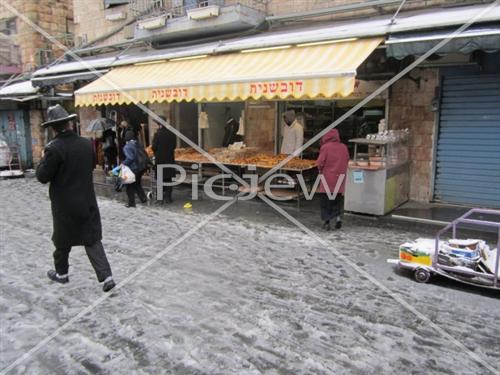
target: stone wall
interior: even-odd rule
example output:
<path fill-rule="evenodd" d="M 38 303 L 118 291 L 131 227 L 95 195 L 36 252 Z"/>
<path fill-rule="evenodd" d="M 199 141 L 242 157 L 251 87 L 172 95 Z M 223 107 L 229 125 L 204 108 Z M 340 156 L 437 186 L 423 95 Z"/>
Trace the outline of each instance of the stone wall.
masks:
<path fill-rule="evenodd" d="M 275 134 L 276 108 L 276 102 L 260 102 L 253 104 L 247 102 L 245 112 L 245 135 L 244 140 L 246 145 L 250 147 L 258 147 L 266 151 L 274 151 Z"/>
<path fill-rule="evenodd" d="M 265 2 L 268 15 L 276 15 L 276 16 L 307 11 L 319 10 L 334 7 L 356 3 L 360 1 L 346 0 L 270 0 L 266 1 L 255 1 L 257 3 Z M 401 11 L 407 11 L 421 9 L 426 9 L 430 7 L 471 4 L 484 3 L 491 3 L 493 0 L 407 0 Z M 394 14 L 401 3 L 397 3 L 389 6 L 380 7 L 380 6 L 362 10 L 358 10 L 351 12 L 341 12 L 321 17 L 321 20 L 331 20 L 345 18 L 358 18 L 383 14 Z M 239 0 L 236 2 L 245 3 L 250 3 L 255 2 L 252 0 Z"/>
<path fill-rule="evenodd" d="M 72 47 L 72 39 L 67 37 L 68 32 L 72 32 L 73 26 L 73 0 L 10 0 L 9 4 L 13 7 L 21 14 L 29 18 L 29 20 L 41 28 L 58 41 L 68 47 Z M 64 52 L 61 48 L 51 41 L 47 39 L 39 33 L 30 25 L 5 8 L 0 6 L 0 19 L 17 18 L 16 23 L 17 33 L 13 35 L 14 43 L 19 45 L 23 72 L 29 72 L 34 70 L 37 66 L 39 62 L 39 56 L 43 49 L 52 51 L 54 58 L 58 57 Z"/>
<path fill-rule="evenodd" d="M 104 35 L 120 28 L 132 18 L 127 5 L 120 5 L 105 9 L 103 0 L 74 0 L 74 12 L 75 34 L 78 43 L 92 42 Z M 117 33 L 94 44 L 95 46 L 111 44 L 125 41 L 125 30 L 121 29 Z M 106 19 L 106 15 L 112 15 L 122 12 L 126 13 L 126 18 L 122 20 L 110 21 Z"/>
<path fill-rule="evenodd" d="M 411 77 L 419 79 L 420 86 L 412 80 L 404 78 L 394 84 L 390 91 L 389 112 L 389 129 L 400 129 L 409 128 L 411 132 L 410 153 L 411 164 L 410 169 L 410 199 L 423 202 L 428 202 L 432 200 L 432 170 L 433 148 L 435 135 L 435 117 L 437 113 L 431 111 L 431 104 L 435 94 L 435 90 L 439 83 L 439 74 L 437 69 L 415 69 L 410 73 Z"/>
<path fill-rule="evenodd" d="M 75 33 L 79 42 L 85 40 L 90 43 L 108 33 L 116 31 L 116 33 L 95 43 L 94 46 L 108 45 L 125 41 L 127 32 L 121 27 L 134 18 L 129 5 L 120 5 L 105 9 L 103 0 L 74 0 L 74 11 Z M 242 4 L 260 10 L 269 15 L 282 15 L 322 9 L 350 4 L 359 1 L 349 0 L 225 0 L 225 5 Z M 331 20 L 368 17 L 383 14 L 393 14 L 398 7 L 399 3 L 383 7 L 375 7 L 364 10 L 357 10 L 353 12 L 340 12 L 317 18 L 309 18 L 305 21 L 313 20 Z M 492 0 L 409 0 L 404 4 L 403 11 L 407 11 L 445 5 L 471 4 L 492 2 Z M 126 14 L 126 18 L 114 21 L 106 20 L 106 15 L 121 13 Z M 163 0 L 166 8 L 171 8 L 172 1 Z"/>

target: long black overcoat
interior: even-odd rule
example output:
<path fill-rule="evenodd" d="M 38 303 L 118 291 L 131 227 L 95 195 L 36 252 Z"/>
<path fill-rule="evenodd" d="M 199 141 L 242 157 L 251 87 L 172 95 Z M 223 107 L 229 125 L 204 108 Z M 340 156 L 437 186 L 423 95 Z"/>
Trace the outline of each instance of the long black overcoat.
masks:
<path fill-rule="evenodd" d="M 102 239 L 102 230 L 100 216 L 93 185 L 94 155 L 92 145 L 90 141 L 68 130 L 60 134 L 45 147 L 44 156 L 37 168 L 36 175 L 39 181 L 44 184 L 50 182 L 49 194 L 51 202 L 53 221 L 53 234 L 52 238 L 54 245 L 58 248 L 83 245 L 91 245 Z"/>
<path fill-rule="evenodd" d="M 160 129 L 158 129 L 153 138 L 152 144 L 152 148 L 155 156 L 155 162 L 156 166 L 163 164 L 175 164 L 175 158 L 176 138 L 175 134 L 170 131 L 166 128 L 162 126 Z M 163 172 L 164 178 L 168 178 L 167 179 L 175 177 L 176 172 L 176 168 L 164 168 Z"/>

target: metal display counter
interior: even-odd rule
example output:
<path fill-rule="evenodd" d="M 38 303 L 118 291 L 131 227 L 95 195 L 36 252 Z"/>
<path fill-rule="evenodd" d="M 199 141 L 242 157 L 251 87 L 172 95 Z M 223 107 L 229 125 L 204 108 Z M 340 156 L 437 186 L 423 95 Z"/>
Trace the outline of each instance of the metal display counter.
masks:
<path fill-rule="evenodd" d="M 349 140 L 355 144 L 354 159 L 350 162 L 346 179 L 345 205 L 344 210 L 352 212 L 375 215 L 384 215 L 396 208 L 409 199 L 409 172 L 408 149 L 405 141 L 395 142 L 361 139 Z M 359 144 L 368 146 L 368 152 L 364 155 L 357 152 Z"/>

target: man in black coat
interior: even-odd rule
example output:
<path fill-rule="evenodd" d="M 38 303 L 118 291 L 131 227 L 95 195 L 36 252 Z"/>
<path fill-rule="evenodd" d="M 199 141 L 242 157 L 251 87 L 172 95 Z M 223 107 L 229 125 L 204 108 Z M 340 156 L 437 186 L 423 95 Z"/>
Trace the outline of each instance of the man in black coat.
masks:
<path fill-rule="evenodd" d="M 154 121 L 158 126 L 158 130 L 154 135 L 152 143 L 152 148 L 155 156 L 156 174 L 156 178 L 158 181 L 158 172 L 161 165 L 170 164 L 175 164 L 176 136 L 161 123 L 155 120 Z M 163 203 L 172 203 L 172 186 L 164 186 L 164 193 L 163 197 L 157 195 L 157 200 Z M 170 183 L 176 174 L 176 169 L 174 168 L 163 167 L 163 183 Z M 165 125 L 167 119 L 163 116 L 159 116 Z"/>
<path fill-rule="evenodd" d="M 98 281 L 103 283 L 103 289 L 106 293 L 115 286 L 110 267 L 102 243 L 102 232 L 100 216 L 93 185 L 94 154 L 91 142 L 79 136 L 71 130 L 71 121 L 76 115 L 69 115 L 64 108 L 59 105 L 48 107 L 48 121 L 42 124 L 43 128 L 51 126 L 57 136 L 45 148 L 43 157 L 36 171 L 37 179 L 44 184 L 50 182 L 49 194 L 51 202 L 53 221 L 53 234 L 52 239 L 56 249 L 53 254 L 55 270 L 50 270 L 46 273 L 51 280 L 61 283 L 69 282 L 68 272 L 69 266 L 68 259 L 72 246 L 84 246 L 90 261 L 96 273 Z"/>

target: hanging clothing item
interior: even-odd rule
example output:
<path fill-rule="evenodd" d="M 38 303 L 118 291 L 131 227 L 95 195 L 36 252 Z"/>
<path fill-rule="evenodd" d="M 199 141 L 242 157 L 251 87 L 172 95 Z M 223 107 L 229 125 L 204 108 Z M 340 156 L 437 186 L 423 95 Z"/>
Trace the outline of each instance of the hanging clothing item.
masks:
<path fill-rule="evenodd" d="M 198 125 L 200 129 L 207 129 L 210 127 L 209 124 L 208 114 L 205 112 L 200 112 L 199 118 L 198 121 Z"/>
<path fill-rule="evenodd" d="M 243 137 L 245 134 L 245 112 L 246 111 L 242 110 L 241 115 L 239 121 L 239 126 L 238 130 L 237 135 Z"/>

